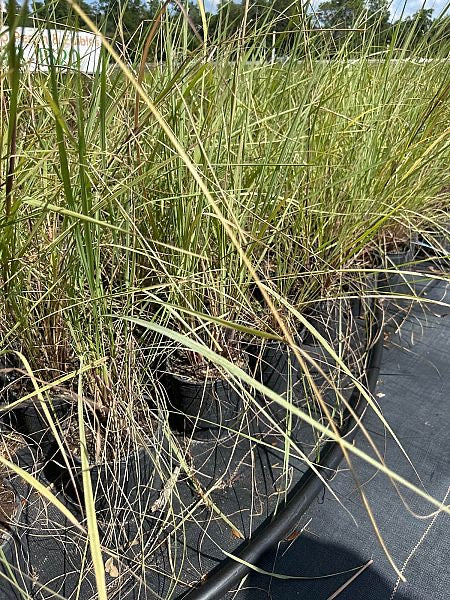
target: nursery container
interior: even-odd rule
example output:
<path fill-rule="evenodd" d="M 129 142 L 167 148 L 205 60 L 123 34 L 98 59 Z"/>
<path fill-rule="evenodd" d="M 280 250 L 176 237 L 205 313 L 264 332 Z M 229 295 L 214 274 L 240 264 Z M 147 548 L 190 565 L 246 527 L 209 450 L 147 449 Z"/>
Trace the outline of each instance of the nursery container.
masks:
<path fill-rule="evenodd" d="M 350 285 L 348 291 L 351 296 L 355 296 L 350 299 L 349 313 L 353 319 L 364 319 L 368 314 L 373 312 L 373 297 L 376 296 L 378 289 L 378 272 L 369 272 L 367 273 L 362 273 L 360 278 Z"/>
<path fill-rule="evenodd" d="M 17 429 L 17 413 L 13 410 L 9 409 L 9 402 L 0 402 L 0 410 L 1 408 L 0 417 L 0 422 L 1 420 L 0 426 L 4 426 L 8 429 Z"/>
<path fill-rule="evenodd" d="M 332 345 L 342 337 L 350 334 L 352 327 L 351 319 L 358 317 L 363 316 L 365 311 L 365 300 L 360 296 L 361 290 L 355 287 L 354 294 L 359 296 L 348 303 L 348 300 L 341 298 L 318 302 L 314 308 L 309 310 L 305 316 L 308 321 L 327 342 Z M 304 345 L 313 346 L 321 345 L 320 340 L 311 332 L 305 329 L 302 341 Z M 371 281 L 367 280 L 367 293 L 370 293 L 369 288 Z"/>
<path fill-rule="evenodd" d="M 252 343 L 248 349 L 250 375 L 281 396 L 289 403 L 298 406 L 302 403 L 304 397 L 303 388 L 300 376 L 301 369 L 298 361 L 292 349 L 285 344 L 274 341 L 269 341 L 258 344 Z M 270 415 L 280 423 L 287 417 L 285 408 L 276 402 L 264 397 L 265 404 Z M 299 338 L 296 343 L 302 343 Z"/>
<path fill-rule="evenodd" d="M 25 549 L 23 543 L 23 530 L 20 526 L 20 520 L 22 513 L 22 503 L 16 495 L 17 505 L 17 511 L 14 518 L 14 522 L 6 529 L 0 529 L 0 596 L 1 600 L 22 600 L 24 596 L 23 592 L 29 592 L 30 584 L 30 580 L 28 572 Z"/>
<path fill-rule="evenodd" d="M 447 222 L 444 226 L 444 231 L 435 232 L 433 236 L 428 236 L 432 239 L 426 239 L 421 236 L 414 243 L 417 252 L 422 258 L 425 257 L 438 264 L 449 266 L 450 262 L 450 222 Z"/>
<path fill-rule="evenodd" d="M 254 343 L 248 347 L 249 367 L 252 376 L 275 392 L 281 395 L 285 395 L 296 386 L 300 369 L 300 366 L 294 352 L 285 344 L 274 341 L 269 341 L 258 344 Z"/>
<path fill-rule="evenodd" d="M 192 436 L 196 439 L 212 438 L 229 434 L 231 430 L 237 425 L 241 414 L 243 405 L 238 383 L 232 383 L 226 379 L 207 380 L 199 382 L 169 372 L 164 374 L 161 379 L 162 384 L 166 392 L 169 405 L 171 411 L 169 420 L 172 427 L 177 431 Z"/>
<path fill-rule="evenodd" d="M 0 416 L 1 422 L 9 428 L 15 428 L 17 419 L 17 416 L 14 410 L 9 410 L 8 405 L 16 400 L 17 400 L 17 395 L 10 387 L 17 378 L 17 373 L 8 370 L 16 367 L 16 363 L 8 356 L 0 356 L 0 405 L 1 409 Z"/>
<path fill-rule="evenodd" d="M 389 270 L 389 272 L 380 273 L 378 286 L 378 290 L 382 293 L 389 294 L 394 294 L 410 296 L 414 294 L 415 286 L 419 275 L 409 275 L 401 272 L 404 271 L 414 271 L 414 265 L 412 264 L 417 252 L 417 235 L 413 235 L 410 241 L 405 247 L 403 251 L 392 253 L 387 253 L 383 261 L 384 268 Z"/>
<path fill-rule="evenodd" d="M 166 476 L 162 474 L 158 468 L 158 458 L 162 457 L 165 446 L 162 426 L 158 426 L 155 435 L 155 446 L 134 448 L 121 460 L 104 460 L 100 463 L 91 465 L 89 469 L 92 487 L 95 498 L 95 509 L 99 522 L 128 524 L 138 514 L 151 511 L 160 496 Z M 81 459 L 72 453 L 67 453 L 70 469 L 64 460 L 61 450 L 54 441 L 51 458 L 44 467 L 44 477 L 64 491 L 66 498 L 84 511 L 84 500 Z"/>
<path fill-rule="evenodd" d="M 15 417 L 15 428 L 29 441 L 40 448 L 43 455 L 47 457 L 55 442 L 55 440 L 47 419 L 42 409 L 41 403 L 38 399 L 34 398 L 20 404 L 14 409 Z M 73 401 L 69 398 L 64 396 L 56 396 L 46 403 L 54 421 L 60 423 L 67 418 L 74 405 Z"/>
<path fill-rule="evenodd" d="M 337 392 L 345 394 L 352 386 L 352 380 L 336 363 L 335 354 L 339 357 L 350 371 L 355 375 L 361 371 L 364 360 L 371 320 L 370 316 L 373 311 L 373 296 L 376 292 L 376 275 L 371 274 L 349 285 L 343 292 L 355 296 L 350 300 L 344 297 L 333 300 L 326 300 L 317 305 L 313 314 L 306 317 L 324 339 L 326 344 L 309 332 L 304 337 L 302 348 L 315 363 L 306 361 L 308 373 L 300 374 L 300 382 L 303 388 L 305 396 L 309 399 L 314 398 L 316 386 L 329 406 L 335 405 L 338 397 Z"/>
<path fill-rule="evenodd" d="M 319 303 L 305 315 L 308 321 L 318 332 L 318 333 L 328 341 L 334 338 L 336 331 L 336 326 L 335 313 L 337 313 L 337 309 L 333 306 L 331 310 L 328 302 L 324 301 Z M 307 329 L 306 329 L 303 338 L 303 343 L 307 345 L 315 345 L 320 343 L 314 334 Z"/>
<path fill-rule="evenodd" d="M 0 415 L 1 421 L 9 428 L 17 430 L 32 444 L 40 447 L 45 456 L 54 442 L 54 438 L 42 408 L 41 403 L 37 397 L 20 402 L 14 408 L 8 409 L 8 405 L 17 401 L 26 394 L 25 388 L 18 393 L 17 390 L 11 389 L 11 385 L 19 378 L 17 371 L 7 371 L 12 367 L 17 368 L 17 362 L 8 357 L 0 357 L 0 405 L 2 409 Z M 52 416 L 55 421 L 60 421 L 66 417 L 74 403 L 69 397 L 60 395 L 53 397 L 46 403 Z"/>

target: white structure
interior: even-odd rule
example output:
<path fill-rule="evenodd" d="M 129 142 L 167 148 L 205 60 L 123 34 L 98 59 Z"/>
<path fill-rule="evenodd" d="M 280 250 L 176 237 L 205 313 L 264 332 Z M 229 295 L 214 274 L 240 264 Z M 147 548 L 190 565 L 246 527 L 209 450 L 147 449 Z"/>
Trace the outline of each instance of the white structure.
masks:
<path fill-rule="evenodd" d="M 21 63 L 33 71 L 38 70 L 47 71 L 51 63 L 60 68 L 80 70 L 85 73 L 94 73 L 97 68 L 100 56 L 101 42 L 100 37 L 88 32 L 53 29 L 41 29 L 29 27 L 16 28 L 15 35 L 16 47 L 20 50 L 22 58 Z M 6 27 L 0 33 L 0 52 L 8 42 L 10 36 Z"/>

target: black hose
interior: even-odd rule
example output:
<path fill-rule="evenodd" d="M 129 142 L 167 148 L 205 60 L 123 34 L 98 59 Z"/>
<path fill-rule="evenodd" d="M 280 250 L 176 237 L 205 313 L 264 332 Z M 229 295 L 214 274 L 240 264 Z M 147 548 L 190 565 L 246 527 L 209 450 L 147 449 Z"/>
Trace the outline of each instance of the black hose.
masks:
<path fill-rule="evenodd" d="M 254 564 L 269 549 L 285 537 L 298 522 L 299 518 L 323 489 L 323 483 L 312 469 L 308 468 L 291 492 L 282 510 L 259 527 L 250 541 L 238 549 L 235 554 L 242 562 L 231 559 L 224 560 L 216 572 L 210 573 L 205 583 L 182 596 L 183 600 L 219 600 L 252 569 L 245 563 Z M 382 311 L 375 301 L 371 331 L 372 344 L 368 351 L 366 375 L 366 383 L 370 392 L 374 391 L 379 374 L 383 349 L 382 320 Z M 322 451 L 322 459 L 317 469 L 331 471 L 336 469 L 342 459 L 342 451 L 340 445 L 331 441 L 326 443 Z M 346 410 L 343 424 L 340 431 L 341 436 L 348 434 L 346 440 L 351 441 L 358 430 L 356 423 L 349 410 Z M 359 418 L 367 405 L 363 400 L 363 394 L 355 387 L 349 400 L 349 404 Z"/>

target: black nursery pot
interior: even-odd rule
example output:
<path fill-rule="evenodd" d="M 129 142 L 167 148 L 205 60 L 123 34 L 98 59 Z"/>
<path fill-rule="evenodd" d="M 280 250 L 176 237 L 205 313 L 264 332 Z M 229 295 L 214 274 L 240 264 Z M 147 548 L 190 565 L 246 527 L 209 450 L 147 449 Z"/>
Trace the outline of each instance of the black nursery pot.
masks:
<path fill-rule="evenodd" d="M 304 315 L 308 321 L 325 340 L 333 346 L 342 335 L 349 335 L 351 331 L 351 326 L 350 317 L 360 317 L 364 312 L 364 301 L 360 296 L 359 291 L 354 290 L 357 297 L 350 302 L 344 299 L 336 299 L 320 301 Z M 303 344 L 309 346 L 315 346 L 322 344 L 313 333 L 305 329 L 302 339 Z"/>
<path fill-rule="evenodd" d="M 319 302 L 314 308 L 310 310 L 306 316 L 308 321 L 318 332 L 321 336 L 328 340 L 332 339 L 334 337 L 335 329 L 335 323 L 332 317 L 334 311 L 330 311 L 326 302 Z M 313 333 L 306 329 L 302 340 L 305 345 L 313 346 L 319 343 L 317 339 Z"/>
<path fill-rule="evenodd" d="M 18 377 L 16 372 L 8 371 L 18 367 L 18 363 L 12 357 L 2 355 L 4 356 L 0 356 L 0 404 L 1 408 L 0 417 L 2 424 L 11 429 L 15 429 L 17 422 L 17 415 L 15 411 L 8 408 L 9 404 L 18 399 L 16 394 L 10 387 Z"/>
<path fill-rule="evenodd" d="M 167 395 L 170 411 L 169 421 L 172 428 L 176 431 L 191 436 L 195 439 L 207 439 L 226 435 L 235 427 L 242 412 L 243 403 L 237 384 L 233 385 L 225 379 L 207 380 L 200 382 L 193 381 L 171 373 L 165 373 L 162 377 L 161 381 Z"/>
<path fill-rule="evenodd" d="M 444 265 L 448 266 L 450 263 L 450 221 L 449 221 L 443 225 L 443 230 L 436 232 L 432 236 L 431 231 L 428 236 L 418 235 L 416 239 L 412 241 L 417 253 L 422 259 L 425 258 L 438 265 Z"/>
<path fill-rule="evenodd" d="M 369 272 L 364 274 L 359 278 L 348 286 L 345 290 L 351 297 L 349 304 L 349 315 L 353 319 L 363 319 L 373 312 L 372 303 L 373 305 L 373 297 L 378 293 L 378 272 Z M 379 268 L 377 265 L 372 268 Z"/>
<path fill-rule="evenodd" d="M 1 600 L 22 600 L 26 594 L 30 592 L 30 583 L 31 579 L 28 575 L 28 570 L 26 558 L 26 554 L 23 542 L 23 528 L 20 527 L 20 520 L 22 513 L 22 504 L 17 496 L 17 512 L 14 519 L 16 524 L 12 524 L 8 530 L 0 530 L 0 596 Z"/>
<path fill-rule="evenodd" d="M 388 253 L 384 262 L 384 266 L 391 272 L 380 273 L 378 287 L 379 292 L 387 294 L 410 295 L 414 294 L 415 286 L 417 282 L 417 276 L 402 273 L 402 270 L 409 270 L 413 271 L 415 269 L 410 264 L 414 259 L 416 251 L 415 237 L 404 251 L 396 253 Z"/>
<path fill-rule="evenodd" d="M 92 488 L 95 499 L 95 507 L 98 520 L 108 523 L 117 523 L 124 524 L 130 522 L 137 514 L 152 513 L 152 508 L 159 498 L 164 484 L 162 475 L 156 467 L 157 457 L 161 453 L 163 445 L 162 428 L 158 428 L 157 434 L 158 446 L 147 448 L 142 447 L 132 451 L 124 459 L 113 461 L 106 461 L 89 467 Z M 81 459 L 73 454 L 68 456 L 70 470 L 65 462 L 61 452 L 55 444 L 53 451 L 53 457 L 49 460 L 44 468 L 44 477 L 64 491 L 67 498 L 76 505 L 84 508 L 83 480 Z"/>
<path fill-rule="evenodd" d="M 298 406 L 302 403 L 304 396 L 304 391 L 301 378 L 301 369 L 298 361 L 292 349 L 285 344 L 273 340 L 258 344 L 251 344 L 248 348 L 250 374 L 257 380 L 292 404 Z M 271 400 L 264 396 L 265 405 L 270 415 L 279 422 L 288 418 L 286 410 L 276 402 Z M 301 342 L 300 338 L 297 343 Z"/>
<path fill-rule="evenodd" d="M 22 376 L 17 371 L 19 365 L 18 361 L 13 358 L 2 356 L 0 360 L 0 390 L 1 420 L 8 428 L 16 430 L 35 446 L 39 446 L 45 457 L 55 441 L 48 421 L 45 415 L 41 403 L 37 397 L 18 403 L 15 407 L 10 409 L 9 405 L 17 401 L 27 392 L 23 389 L 20 393 L 11 386 Z M 66 396 L 53 396 L 46 404 L 55 422 L 59 422 L 67 417 L 73 404 L 72 400 Z M 12 372 L 7 371 L 13 368 Z"/>
<path fill-rule="evenodd" d="M 300 366 L 293 351 L 287 345 L 274 341 L 270 341 L 260 344 L 251 344 L 248 348 L 249 366 L 251 375 L 273 391 L 280 395 L 286 395 L 297 385 L 300 371 Z"/>
<path fill-rule="evenodd" d="M 55 443 L 55 440 L 47 419 L 42 409 L 41 404 L 38 399 L 32 399 L 22 403 L 14 410 L 15 414 L 15 428 L 30 442 L 39 447 L 44 456 L 48 456 Z M 47 404 L 49 410 L 53 418 L 56 422 L 60 422 L 67 418 L 74 403 L 66 397 L 60 396 L 52 398 Z"/>

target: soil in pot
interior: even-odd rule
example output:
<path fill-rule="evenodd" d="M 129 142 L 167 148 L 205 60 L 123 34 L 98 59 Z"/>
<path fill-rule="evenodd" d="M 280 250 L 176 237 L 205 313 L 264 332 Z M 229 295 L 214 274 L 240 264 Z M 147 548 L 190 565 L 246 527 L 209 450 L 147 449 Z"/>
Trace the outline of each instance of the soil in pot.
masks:
<path fill-rule="evenodd" d="M 382 233 L 380 240 L 380 244 L 382 248 L 382 254 L 395 256 L 396 255 L 403 256 L 410 251 L 411 248 L 418 239 L 418 234 L 399 224 L 390 227 Z"/>
<path fill-rule="evenodd" d="M 181 350 L 176 350 L 169 358 L 166 363 L 166 369 L 161 378 L 161 382 L 166 392 L 170 413 L 169 421 L 172 428 L 176 431 L 200 440 L 227 435 L 237 428 L 243 412 L 243 391 L 240 387 L 238 382 L 226 378 L 223 372 L 210 362 L 201 359 L 196 354 L 194 361 L 191 353 Z M 230 349 L 227 358 L 243 370 L 247 369 L 247 356 L 239 349 Z"/>

